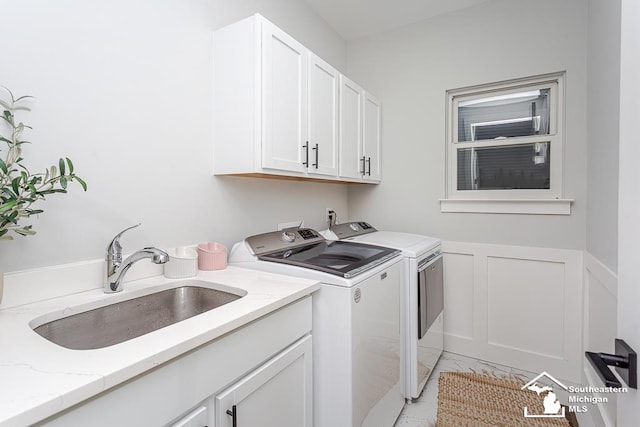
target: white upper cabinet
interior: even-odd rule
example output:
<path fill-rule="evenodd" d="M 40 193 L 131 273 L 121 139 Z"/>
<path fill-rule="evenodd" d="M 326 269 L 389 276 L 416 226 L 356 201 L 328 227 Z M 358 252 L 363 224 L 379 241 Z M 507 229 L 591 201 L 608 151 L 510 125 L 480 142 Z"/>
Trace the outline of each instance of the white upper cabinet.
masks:
<path fill-rule="evenodd" d="M 363 179 L 367 181 L 381 181 L 381 106 L 379 101 L 366 91 L 363 97 L 364 102 L 363 113 L 363 147 L 362 151 L 364 160 L 365 168 L 363 171 Z"/>
<path fill-rule="evenodd" d="M 346 132 L 358 134 L 358 151 L 363 149 L 365 94 L 360 88 L 359 113 L 346 119 L 340 112 L 342 76 L 338 71 L 266 19 L 258 14 L 216 31 L 214 35 L 214 81 L 213 86 L 214 108 L 214 171 L 215 175 L 282 176 L 296 179 L 337 180 L 351 182 L 364 182 L 361 173 L 343 174 L 340 166 L 344 163 L 340 147 L 343 126 L 351 128 Z M 349 154 L 359 160 L 365 153 Z M 379 171 L 379 159 L 377 165 L 370 172 Z"/>
<path fill-rule="evenodd" d="M 262 88 L 262 115 L 263 119 L 262 134 L 262 167 L 294 172 L 304 172 L 306 168 L 303 145 L 307 137 L 307 72 L 309 53 L 306 48 L 268 21 L 262 20 L 261 24 L 262 44 L 262 70 L 261 74 Z"/>
<path fill-rule="evenodd" d="M 372 95 L 365 91 L 358 85 L 344 76 L 341 76 L 340 85 L 340 170 L 339 174 L 340 178 L 364 182 L 380 182 L 381 176 L 380 104 Z"/>
<path fill-rule="evenodd" d="M 340 171 L 339 176 L 342 178 L 360 180 L 364 169 L 364 164 L 362 150 L 362 112 L 364 91 L 361 87 L 344 76 L 340 76 Z"/>
<path fill-rule="evenodd" d="M 308 135 L 308 173 L 312 175 L 320 175 L 337 176 L 338 172 L 338 111 L 339 81 L 340 75 L 338 71 L 327 63 L 312 53 L 309 54 L 309 77 L 308 104 L 309 108 Z"/>

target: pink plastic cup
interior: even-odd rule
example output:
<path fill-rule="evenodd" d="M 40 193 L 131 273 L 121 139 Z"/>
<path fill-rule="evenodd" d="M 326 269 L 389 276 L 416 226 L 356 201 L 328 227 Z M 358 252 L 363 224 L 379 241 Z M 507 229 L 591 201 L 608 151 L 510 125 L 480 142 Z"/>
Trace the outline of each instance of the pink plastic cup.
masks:
<path fill-rule="evenodd" d="M 200 243 L 197 248 L 198 256 L 198 270 L 216 270 L 225 269 L 227 266 L 227 248 L 222 244 L 214 242 Z"/>

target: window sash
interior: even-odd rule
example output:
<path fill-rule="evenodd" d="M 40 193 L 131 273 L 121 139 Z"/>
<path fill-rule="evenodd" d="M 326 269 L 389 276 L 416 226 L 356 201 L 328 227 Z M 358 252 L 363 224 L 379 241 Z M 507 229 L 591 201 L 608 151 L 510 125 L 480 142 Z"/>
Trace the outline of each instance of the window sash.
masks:
<path fill-rule="evenodd" d="M 451 199 L 498 199 L 511 200 L 560 199 L 563 195 L 563 154 L 564 150 L 563 121 L 563 73 L 557 73 L 548 75 L 498 84 L 480 86 L 456 90 L 448 92 L 447 147 L 447 175 L 446 198 Z M 535 143 L 538 142 L 550 142 L 550 189 L 516 189 L 458 190 L 458 178 L 457 161 L 458 149 L 468 148 L 496 147 Z M 496 139 L 458 142 L 458 103 L 467 101 L 539 89 L 550 89 L 550 99 L 549 134 L 500 138 Z"/>
<path fill-rule="evenodd" d="M 518 145 L 512 140 L 502 141 L 498 144 L 487 144 L 489 143 L 475 144 L 467 143 L 463 145 L 457 143 L 454 147 L 454 151 L 450 152 L 450 169 L 451 173 L 449 177 L 449 198 L 456 199 L 478 199 L 482 198 L 493 199 L 550 199 L 561 198 L 561 188 L 558 188 L 558 182 L 561 178 L 562 172 L 562 160 L 558 161 L 558 157 L 562 158 L 562 146 L 558 137 L 549 137 L 545 134 L 546 138 L 527 138 L 527 142 L 521 141 L 522 145 L 539 142 L 542 143 L 549 142 L 550 150 L 550 189 L 506 189 L 502 190 L 498 189 L 458 190 L 458 173 L 457 150 L 465 148 L 474 148 L 508 146 Z"/>
<path fill-rule="evenodd" d="M 451 119 L 448 127 L 450 137 L 447 142 L 456 144 L 469 142 L 471 141 L 458 141 L 459 137 L 458 132 L 458 112 L 460 103 L 487 98 L 489 94 L 491 97 L 508 95 L 521 92 L 550 89 L 549 118 L 549 135 L 557 134 L 558 118 L 558 113 L 559 95 L 559 83 L 557 79 L 535 84 L 528 84 L 517 86 L 511 86 L 507 89 L 497 85 L 494 89 L 488 89 L 478 92 L 467 94 L 469 92 L 455 93 L 458 91 L 453 91 L 449 93 L 449 98 Z M 540 137 L 543 135 L 536 135 L 535 136 Z"/>

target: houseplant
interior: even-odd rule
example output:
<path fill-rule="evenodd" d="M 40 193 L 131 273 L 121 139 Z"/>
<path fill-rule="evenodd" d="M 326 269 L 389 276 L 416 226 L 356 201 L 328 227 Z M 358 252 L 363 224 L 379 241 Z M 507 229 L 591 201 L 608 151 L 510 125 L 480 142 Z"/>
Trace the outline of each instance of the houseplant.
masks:
<path fill-rule="evenodd" d="M 14 114 L 18 111 L 29 111 L 28 107 L 23 102 L 31 96 L 23 96 L 16 98 L 11 91 L 3 87 L 6 96 L 0 96 L 0 104 L 3 110 L 0 122 L 0 240 L 13 240 L 13 234 L 27 236 L 35 234 L 31 224 L 24 223 L 30 216 L 40 214 L 44 210 L 34 208 L 33 205 L 40 200 L 44 200 L 46 196 L 57 193 L 67 193 L 68 182 L 75 181 L 86 191 L 86 183 L 75 174 L 72 161 L 68 158 L 60 158 L 57 165 L 52 165 L 42 173 L 32 173 L 25 165 L 22 156 L 22 145 L 29 142 L 22 139 L 23 131 L 30 127 L 17 120 Z M 2 277 L 0 273 L 0 300 L 2 292 Z"/>

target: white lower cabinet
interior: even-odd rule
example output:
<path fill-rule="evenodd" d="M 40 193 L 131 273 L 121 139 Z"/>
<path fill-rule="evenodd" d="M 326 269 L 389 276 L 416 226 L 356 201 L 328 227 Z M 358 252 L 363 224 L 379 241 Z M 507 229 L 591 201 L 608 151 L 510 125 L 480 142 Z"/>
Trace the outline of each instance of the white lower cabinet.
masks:
<path fill-rule="evenodd" d="M 247 427 L 251 426 L 272 427 L 312 427 L 312 404 L 311 373 L 312 369 L 311 356 L 311 335 L 297 343 L 215 397 L 215 426 L 220 427 Z"/>
<path fill-rule="evenodd" d="M 183 417 L 179 420 L 173 423 L 172 423 L 170 427 L 209 427 L 210 412 L 208 407 L 204 405 L 200 405 L 199 407 L 192 411 L 186 416 Z"/>
<path fill-rule="evenodd" d="M 231 332 L 88 400 L 36 424 L 37 426 L 58 427 L 168 426 L 179 427 L 312 427 L 312 345 L 311 330 L 312 303 L 308 296 Z M 232 414 L 235 406 L 235 424 Z"/>

